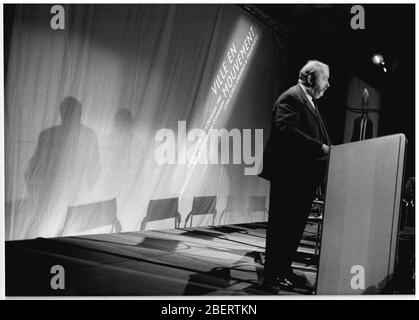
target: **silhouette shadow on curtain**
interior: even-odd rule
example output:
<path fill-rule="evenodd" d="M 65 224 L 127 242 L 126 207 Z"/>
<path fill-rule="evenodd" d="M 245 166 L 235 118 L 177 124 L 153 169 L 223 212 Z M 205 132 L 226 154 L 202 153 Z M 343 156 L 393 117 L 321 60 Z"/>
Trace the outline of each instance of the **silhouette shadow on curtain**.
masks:
<path fill-rule="evenodd" d="M 94 229 L 100 228 L 108 226 L 108 230 L 102 229 L 100 233 L 104 233 L 121 232 L 121 226 L 116 216 L 117 210 L 116 199 L 114 198 L 109 200 L 83 205 L 68 207 L 66 221 L 60 236 L 80 235 L 90 231 L 95 232 Z"/>
<path fill-rule="evenodd" d="M 29 196 L 36 217 L 29 233 L 33 236 L 56 236 L 63 227 L 67 208 L 70 204 L 77 203 L 76 199 L 89 193 L 98 180 L 101 171 L 97 138 L 95 132 L 81 122 L 82 116 L 82 104 L 73 97 L 69 96 L 62 101 L 59 108 L 61 119 L 61 124 L 43 130 L 40 134 L 35 152 L 24 175 Z"/>
<path fill-rule="evenodd" d="M 114 129 L 109 136 L 106 137 L 105 147 L 102 150 L 102 161 L 104 169 L 102 179 L 102 191 L 105 195 L 104 198 L 109 198 L 116 197 L 121 210 L 126 201 L 127 196 L 130 192 L 132 185 L 133 178 L 132 178 L 133 156 L 133 143 L 134 139 L 133 128 L 133 121 L 131 111 L 127 109 L 119 109 L 115 116 L 114 125 Z"/>
<path fill-rule="evenodd" d="M 187 227 L 188 220 L 190 222 L 189 227 L 193 227 L 193 216 L 200 216 L 205 219 L 207 217 L 211 217 L 211 225 L 214 225 L 217 212 L 216 207 L 217 200 L 216 196 L 197 196 L 199 197 L 194 197 L 191 212 L 187 215 L 184 226 Z"/>
<path fill-rule="evenodd" d="M 174 227 L 179 228 L 181 220 L 181 216 L 179 212 L 178 213 L 179 198 L 170 198 L 166 199 L 150 200 L 146 215 L 142 221 L 140 226 L 140 230 L 145 230 L 148 222 L 154 222 L 167 219 L 174 218 Z"/>

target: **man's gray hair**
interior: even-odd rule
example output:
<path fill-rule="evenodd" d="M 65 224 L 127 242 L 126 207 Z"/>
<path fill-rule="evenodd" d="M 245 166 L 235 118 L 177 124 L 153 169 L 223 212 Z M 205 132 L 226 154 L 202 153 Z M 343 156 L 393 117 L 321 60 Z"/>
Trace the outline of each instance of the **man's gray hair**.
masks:
<path fill-rule="evenodd" d="M 329 69 L 329 66 L 317 60 L 309 60 L 302 68 L 299 73 L 299 82 L 303 84 L 304 85 L 309 86 L 308 80 L 308 76 L 310 75 L 314 75 L 318 72 L 327 69 Z"/>

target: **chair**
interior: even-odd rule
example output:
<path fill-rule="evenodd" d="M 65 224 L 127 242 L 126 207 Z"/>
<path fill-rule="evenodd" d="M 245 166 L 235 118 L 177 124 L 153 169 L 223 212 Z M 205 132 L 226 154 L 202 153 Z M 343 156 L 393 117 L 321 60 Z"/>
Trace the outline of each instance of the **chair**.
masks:
<path fill-rule="evenodd" d="M 227 201 L 225 209 L 222 211 L 219 217 L 219 225 L 222 225 L 227 223 L 227 219 L 228 213 L 232 213 L 239 212 L 243 215 L 248 215 L 248 211 L 244 209 L 244 200 L 237 196 L 230 195 L 227 197 Z"/>
<path fill-rule="evenodd" d="M 266 197 L 264 196 L 250 196 L 249 199 L 248 207 L 247 212 L 250 218 L 251 216 L 252 218 L 252 213 L 259 212 L 263 212 L 263 221 L 267 221 L 268 215 L 268 210 L 266 207 Z M 253 218 L 252 221 L 253 223 Z"/>
<path fill-rule="evenodd" d="M 216 206 L 217 201 L 216 196 L 199 196 L 193 198 L 192 210 L 191 211 L 187 216 L 185 221 L 185 225 L 183 226 L 187 227 L 187 224 L 189 220 L 190 222 L 189 226 L 192 227 L 193 225 L 193 217 L 197 215 L 211 215 L 212 217 L 212 225 L 216 224 L 215 223 L 215 218 L 217 213 Z"/>
<path fill-rule="evenodd" d="M 174 227 L 179 228 L 181 220 L 181 216 L 178 210 L 179 198 L 167 198 L 169 199 L 164 199 L 150 200 L 146 215 L 142 221 L 140 226 L 140 230 L 145 230 L 146 224 L 149 222 L 167 219 L 174 218 Z"/>
<path fill-rule="evenodd" d="M 60 236 L 64 236 L 77 235 L 89 233 L 120 232 L 121 230 L 119 221 L 117 218 L 117 208 L 116 199 L 114 198 L 110 200 L 76 206 L 69 206 L 67 212 L 66 220 L 63 228 L 60 233 Z M 104 227 L 109 227 L 108 230 L 105 231 Z"/>

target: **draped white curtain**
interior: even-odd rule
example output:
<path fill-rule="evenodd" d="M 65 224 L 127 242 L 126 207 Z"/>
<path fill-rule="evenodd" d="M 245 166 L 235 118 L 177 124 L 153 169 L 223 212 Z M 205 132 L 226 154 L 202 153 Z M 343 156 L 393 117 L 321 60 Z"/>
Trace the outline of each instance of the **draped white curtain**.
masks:
<path fill-rule="evenodd" d="M 243 129 L 253 129 L 252 151 L 256 150 L 254 129 L 264 129 L 265 141 L 269 130 L 270 112 L 278 86 L 280 57 L 271 31 L 236 5 L 65 5 L 65 30 L 53 30 L 50 26 L 50 5 L 22 5 L 17 7 L 12 36 L 5 87 L 6 199 L 6 240 L 98 232 L 137 231 L 147 215 L 151 200 L 178 198 L 178 209 L 182 224 L 191 210 L 194 196 L 215 196 L 218 217 L 228 206 L 228 199 L 236 199 L 237 205 L 229 205 L 229 212 L 220 223 L 246 222 L 265 219 L 266 215 L 253 215 L 247 211 L 253 199 L 265 197 L 267 208 L 269 184 L 256 176 L 244 174 L 245 163 L 233 164 L 198 164 L 191 166 L 183 163 L 159 164 L 155 157 L 156 150 L 163 143 L 156 140 L 157 131 L 163 128 L 172 129 L 176 136 L 177 156 L 186 149 L 188 143 L 180 139 L 178 128 L 179 122 L 186 124 L 186 131 L 204 129 L 213 112 L 217 97 L 211 89 L 233 43 L 240 48 L 251 31 L 256 35 L 252 50 L 227 107 L 222 109 L 213 128 L 239 129 L 243 137 Z M 155 221 L 149 228 L 165 228 L 167 221 Z"/>

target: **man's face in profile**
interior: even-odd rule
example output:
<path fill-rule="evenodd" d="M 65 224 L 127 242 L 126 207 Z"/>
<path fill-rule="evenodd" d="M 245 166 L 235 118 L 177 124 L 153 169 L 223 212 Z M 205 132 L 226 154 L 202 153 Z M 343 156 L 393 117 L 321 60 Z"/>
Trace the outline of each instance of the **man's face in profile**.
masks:
<path fill-rule="evenodd" d="M 315 80 L 313 86 L 312 90 L 313 88 L 314 99 L 318 99 L 323 96 L 323 95 L 326 91 L 330 85 L 328 81 L 329 79 L 329 69 L 327 68 L 317 72 Z"/>

